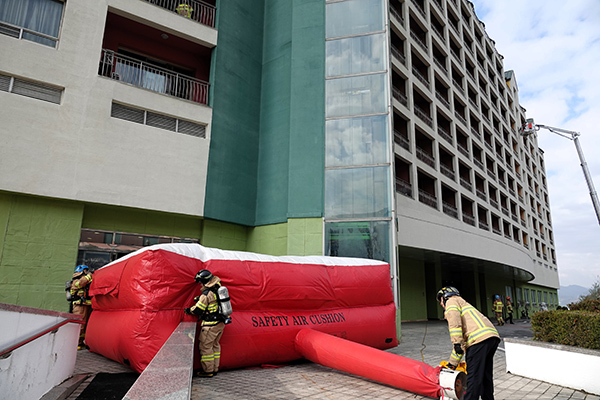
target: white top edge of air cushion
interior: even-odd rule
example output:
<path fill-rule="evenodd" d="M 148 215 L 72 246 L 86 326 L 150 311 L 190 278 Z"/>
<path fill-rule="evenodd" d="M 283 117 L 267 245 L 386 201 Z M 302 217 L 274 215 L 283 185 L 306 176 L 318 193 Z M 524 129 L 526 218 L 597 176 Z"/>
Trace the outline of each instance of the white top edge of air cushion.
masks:
<path fill-rule="evenodd" d="M 143 252 L 160 250 L 167 251 L 187 257 L 194 258 L 204 262 L 211 260 L 230 260 L 247 261 L 270 262 L 297 264 L 309 264 L 339 266 L 354 266 L 377 265 L 383 265 L 388 263 L 377 260 L 358 258 L 319 256 L 273 256 L 255 253 L 240 251 L 231 251 L 204 247 L 198 244 L 182 243 L 168 243 L 166 244 L 159 244 L 145 247 L 118 259 L 104 266 L 103 268 L 122 261 L 139 254 Z"/>

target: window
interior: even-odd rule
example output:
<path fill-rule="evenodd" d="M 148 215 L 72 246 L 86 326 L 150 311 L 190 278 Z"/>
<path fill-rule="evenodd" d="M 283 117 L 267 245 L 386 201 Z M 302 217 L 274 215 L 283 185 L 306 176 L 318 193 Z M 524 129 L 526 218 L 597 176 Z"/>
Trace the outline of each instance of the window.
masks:
<path fill-rule="evenodd" d="M 58 39 L 64 4 L 63 2 L 54 0 L 0 0 L 0 32 L 13 37 L 25 39 L 46 45 L 51 47 L 55 47 Z"/>

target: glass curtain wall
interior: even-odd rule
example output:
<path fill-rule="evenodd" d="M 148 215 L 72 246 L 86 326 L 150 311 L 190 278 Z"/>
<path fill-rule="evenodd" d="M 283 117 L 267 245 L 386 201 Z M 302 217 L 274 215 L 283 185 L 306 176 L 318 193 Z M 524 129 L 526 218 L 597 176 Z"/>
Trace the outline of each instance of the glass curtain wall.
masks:
<path fill-rule="evenodd" d="M 327 0 L 326 5 L 326 105 L 325 218 L 325 255 L 368 258 L 390 262 L 395 296 L 397 301 L 397 289 L 394 229 L 394 200 L 391 146 L 388 43 L 387 38 L 387 0 Z"/>

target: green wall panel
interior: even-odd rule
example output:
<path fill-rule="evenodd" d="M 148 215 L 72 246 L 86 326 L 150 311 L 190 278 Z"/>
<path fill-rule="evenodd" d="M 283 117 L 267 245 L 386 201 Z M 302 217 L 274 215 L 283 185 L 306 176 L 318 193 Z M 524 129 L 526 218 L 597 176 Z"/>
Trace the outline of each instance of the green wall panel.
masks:
<path fill-rule="evenodd" d="M 284 223 L 260 226 L 249 229 L 247 251 L 279 256 L 284 255 L 297 255 L 301 256 L 310 255 L 322 255 L 323 237 L 322 239 L 323 223 L 321 218 L 307 218 L 305 219 L 291 219 Z"/>
<path fill-rule="evenodd" d="M 76 261 L 83 210 L 83 205 L 72 202 L 11 194 L 0 194 L 0 267 L 0 302 L 61 311 L 66 311 L 67 305 L 64 295 L 64 283 L 71 277 Z"/>
<path fill-rule="evenodd" d="M 158 235 L 193 238 L 200 239 L 202 231 L 202 221 L 200 218 L 121 207 L 98 205 L 85 205 L 85 209 L 83 217 L 82 228 L 107 230 L 114 231 Z"/>
<path fill-rule="evenodd" d="M 247 245 L 248 227 L 219 221 L 209 220 L 205 220 L 203 226 L 203 231 L 201 241 L 202 246 L 211 247 L 227 250 L 245 251 Z"/>
<path fill-rule="evenodd" d="M 423 262 L 411 259 L 404 259 L 400 266 L 400 280 L 401 312 L 402 320 L 406 321 L 419 320 L 427 320 L 427 307 L 425 271 Z"/>

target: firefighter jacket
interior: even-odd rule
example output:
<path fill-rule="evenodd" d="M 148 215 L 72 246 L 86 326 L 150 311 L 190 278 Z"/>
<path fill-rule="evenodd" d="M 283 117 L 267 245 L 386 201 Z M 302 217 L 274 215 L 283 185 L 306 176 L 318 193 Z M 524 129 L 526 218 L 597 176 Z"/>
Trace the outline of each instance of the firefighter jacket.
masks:
<path fill-rule="evenodd" d="M 448 322 L 451 341 L 454 344 L 460 344 L 464 351 L 473 345 L 493 337 L 499 337 L 498 333 L 489 319 L 474 307 L 459 296 L 452 296 L 446 300 L 445 309 L 445 318 Z M 450 358 L 449 363 L 455 366 L 459 364 L 464 354 L 458 354 L 453 350 Z"/>
<path fill-rule="evenodd" d="M 509 301 L 507 301 L 506 308 L 507 308 L 507 312 L 508 314 L 512 314 L 513 312 L 513 307 L 511 302 Z"/>
<path fill-rule="evenodd" d="M 92 274 L 88 272 L 89 273 L 75 273 L 72 280 L 70 292 L 74 299 L 73 304 L 82 305 L 91 305 L 91 299 L 89 295 L 89 285 L 92 281 Z"/>
<path fill-rule="evenodd" d="M 493 311 L 496 313 L 502 313 L 503 308 L 503 304 L 501 300 L 495 300 L 493 304 Z"/>
<path fill-rule="evenodd" d="M 221 283 L 220 279 L 216 276 L 212 276 L 214 277 L 204 286 L 202 294 L 199 297 L 195 305 L 190 308 L 190 313 L 198 316 L 202 321 L 201 326 L 213 326 L 223 321 L 219 312 L 219 303 L 217 297 L 216 290 L 220 287 Z"/>

